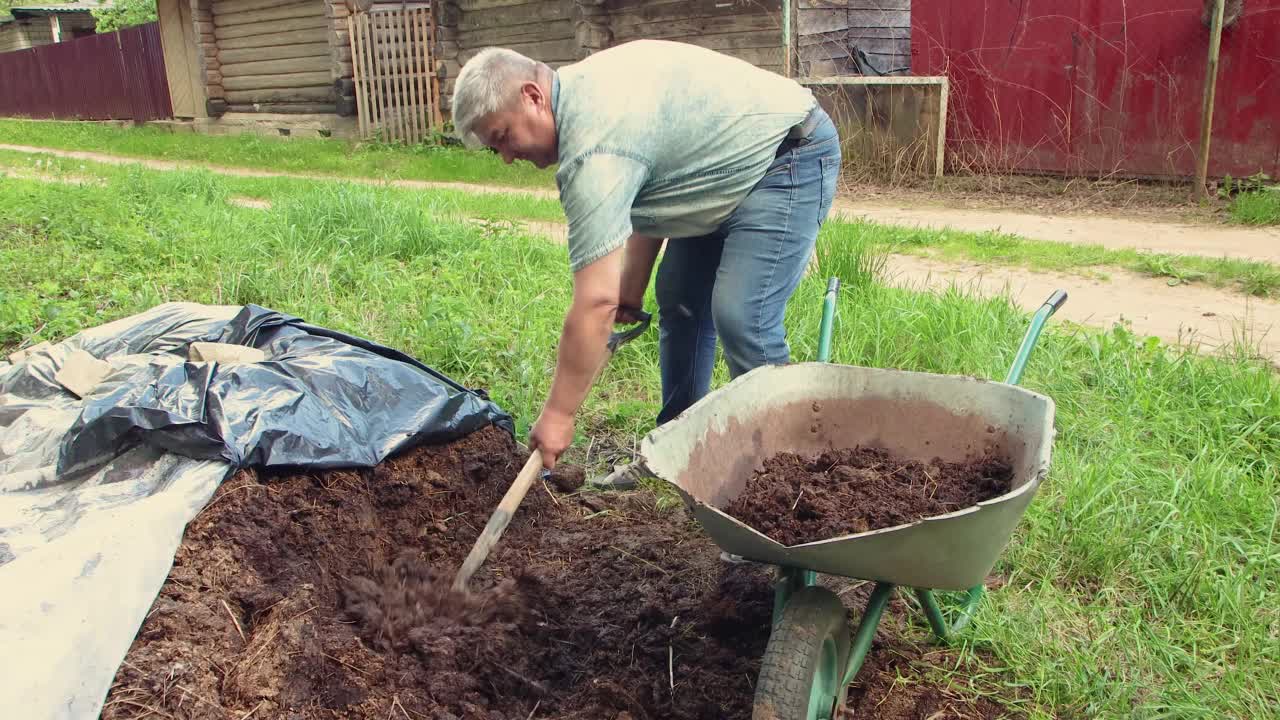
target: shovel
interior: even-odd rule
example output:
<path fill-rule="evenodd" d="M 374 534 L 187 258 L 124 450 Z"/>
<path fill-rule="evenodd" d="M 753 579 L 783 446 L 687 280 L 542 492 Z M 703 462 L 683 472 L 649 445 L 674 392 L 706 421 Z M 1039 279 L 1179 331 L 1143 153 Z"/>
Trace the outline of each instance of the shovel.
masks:
<path fill-rule="evenodd" d="M 462 565 L 454 580 L 452 587 L 454 591 L 464 591 L 472 576 L 487 558 L 492 549 L 497 543 L 532 484 L 543 468 L 542 453 L 535 448 L 493 513 Z M 640 318 L 640 323 L 624 331 L 612 333 L 607 344 L 608 356 L 602 365 L 601 370 L 619 347 L 645 332 L 649 326 L 651 319 L 650 314 L 638 309 L 630 309 L 635 316 Z"/>

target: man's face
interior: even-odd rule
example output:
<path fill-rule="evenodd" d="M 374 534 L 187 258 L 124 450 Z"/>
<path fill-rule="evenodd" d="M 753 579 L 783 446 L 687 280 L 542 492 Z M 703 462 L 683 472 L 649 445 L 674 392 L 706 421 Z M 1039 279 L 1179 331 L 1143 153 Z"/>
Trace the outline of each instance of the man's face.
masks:
<path fill-rule="evenodd" d="M 558 148 L 554 117 L 550 109 L 549 98 L 536 83 L 526 82 L 521 87 L 517 100 L 509 106 L 480 119 L 476 124 L 476 133 L 485 144 L 501 155 L 506 163 L 511 164 L 515 159 L 525 160 L 540 168 L 545 168 L 558 161 Z"/>

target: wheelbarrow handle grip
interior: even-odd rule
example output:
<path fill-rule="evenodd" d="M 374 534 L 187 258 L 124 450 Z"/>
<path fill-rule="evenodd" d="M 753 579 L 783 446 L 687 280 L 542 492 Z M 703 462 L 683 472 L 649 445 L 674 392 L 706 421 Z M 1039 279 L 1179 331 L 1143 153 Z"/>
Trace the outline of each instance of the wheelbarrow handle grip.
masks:
<path fill-rule="evenodd" d="M 1067 291 L 1059 289 L 1054 292 L 1044 304 L 1050 307 L 1050 315 L 1053 314 L 1062 307 L 1068 299 Z"/>
<path fill-rule="evenodd" d="M 617 348 L 647 331 L 651 323 L 652 315 L 638 308 L 623 307 L 639 318 L 639 322 L 634 326 L 625 330 L 613 332 L 608 341 L 607 346 L 610 353 L 616 352 Z"/>

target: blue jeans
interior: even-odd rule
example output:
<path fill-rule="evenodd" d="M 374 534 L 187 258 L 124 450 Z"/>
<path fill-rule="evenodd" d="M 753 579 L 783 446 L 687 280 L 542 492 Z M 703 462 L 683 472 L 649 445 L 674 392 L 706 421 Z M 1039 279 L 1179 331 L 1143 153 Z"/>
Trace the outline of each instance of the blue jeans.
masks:
<path fill-rule="evenodd" d="M 732 378 L 762 365 L 789 363 L 790 351 L 783 325 L 786 303 L 801 280 L 834 197 L 841 163 L 840 139 L 833 124 L 824 112 L 818 125 L 804 142 L 786 141 L 763 177 L 721 226 L 708 236 L 668 240 L 657 275 L 655 290 L 659 313 L 659 345 L 663 405 L 656 422 L 663 424 L 681 413 L 709 391 L 718 336 Z"/>

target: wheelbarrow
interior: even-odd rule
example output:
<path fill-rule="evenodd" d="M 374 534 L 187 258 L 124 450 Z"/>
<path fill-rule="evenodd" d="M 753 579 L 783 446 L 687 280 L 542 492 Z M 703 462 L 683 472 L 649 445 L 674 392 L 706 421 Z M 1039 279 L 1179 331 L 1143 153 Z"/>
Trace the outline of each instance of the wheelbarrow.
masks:
<path fill-rule="evenodd" d="M 963 376 L 849 366 L 828 362 L 838 280 L 832 277 L 825 297 L 817 361 L 754 369 L 704 397 L 678 417 L 647 434 L 639 453 L 650 473 L 673 486 L 711 539 L 729 554 L 778 567 L 772 626 L 755 692 L 753 720 L 815 720 L 833 718 L 844 703 L 846 689 L 864 662 L 883 612 L 895 588 L 913 588 L 933 634 L 944 642 L 968 625 L 983 595 L 985 580 L 1049 469 L 1055 405 L 1050 398 L 1016 386 L 1046 320 L 1067 300 L 1064 291 L 1055 292 L 1035 314 L 1003 383 Z M 856 446 L 879 448 L 909 459 L 961 461 L 976 454 L 995 453 L 1014 468 L 1010 491 L 978 505 L 903 525 L 786 547 L 720 510 L 736 498 L 765 459 L 784 451 L 807 455 Z M 818 585 L 818 573 L 875 582 L 857 630 L 851 634 L 845 606 L 835 593 Z M 945 590 L 966 591 L 962 604 L 947 616 L 933 593 Z"/>

